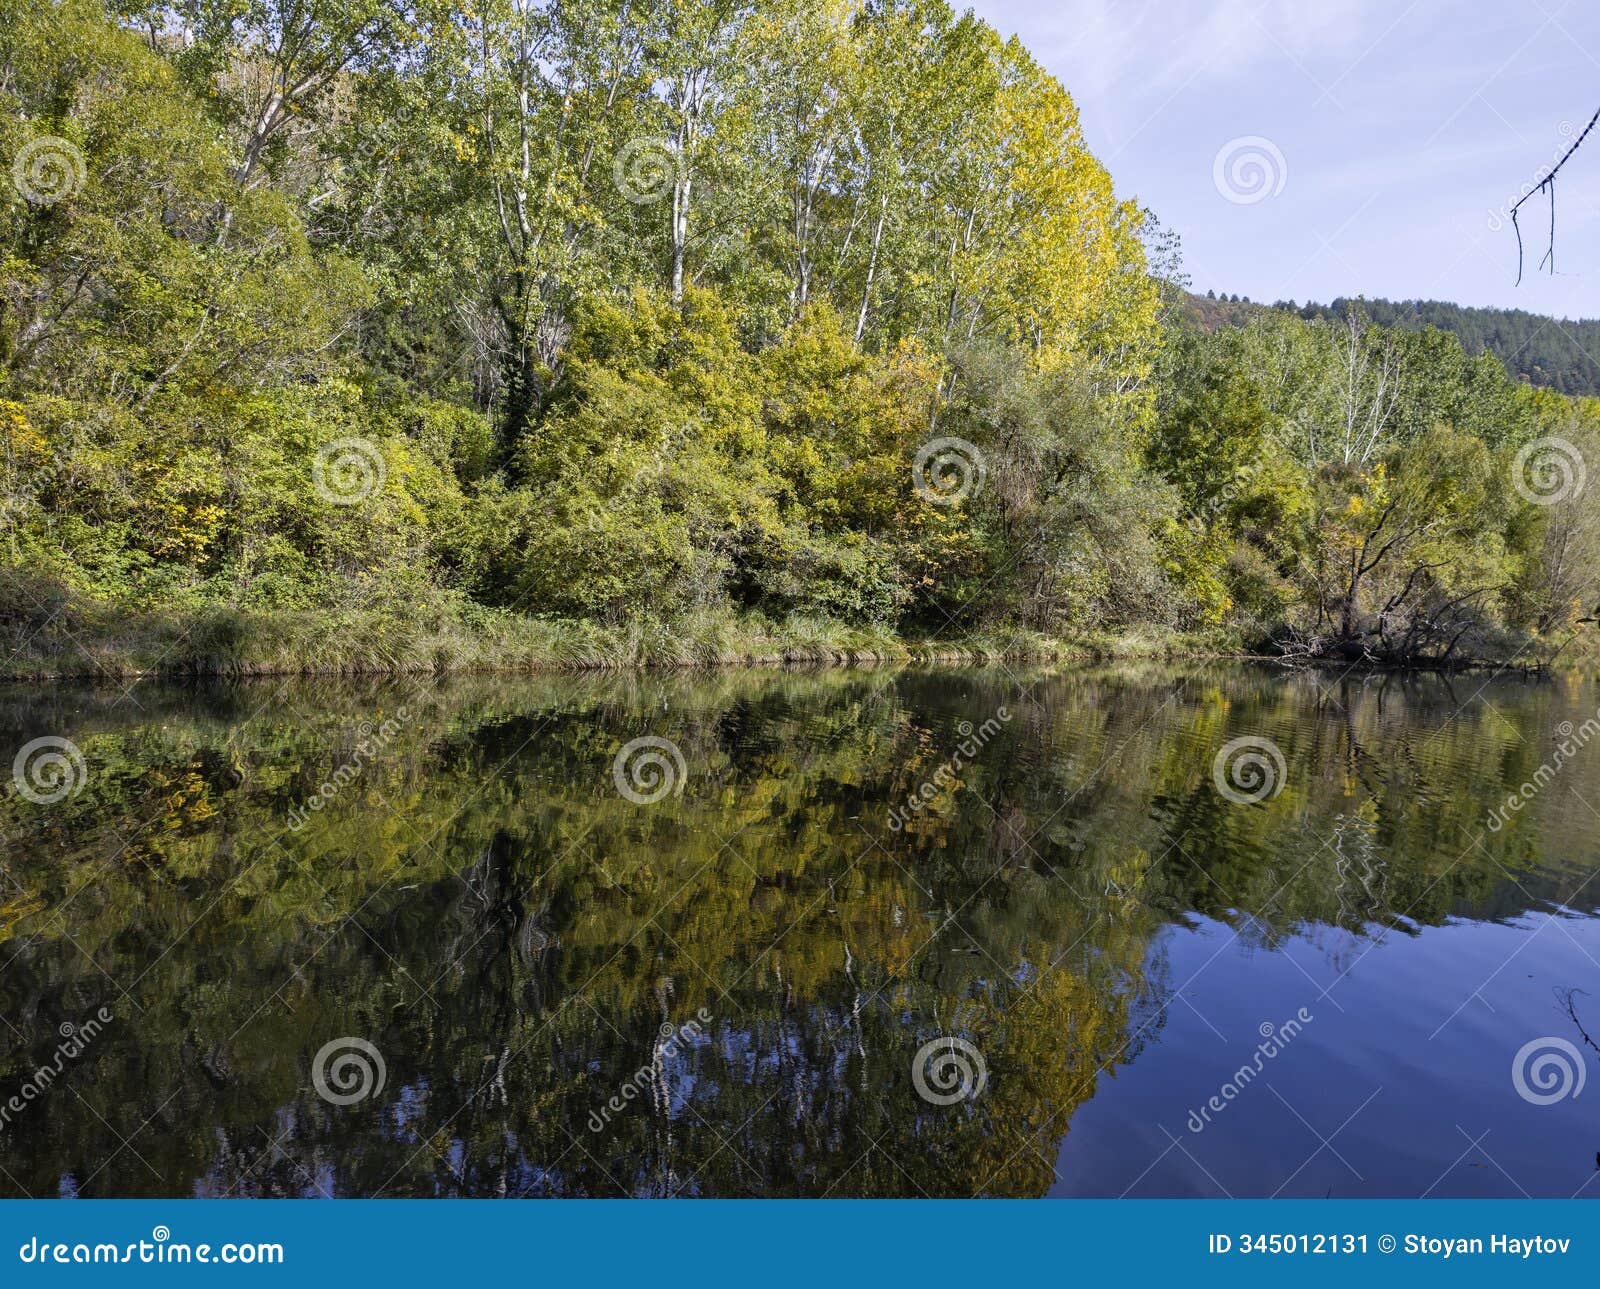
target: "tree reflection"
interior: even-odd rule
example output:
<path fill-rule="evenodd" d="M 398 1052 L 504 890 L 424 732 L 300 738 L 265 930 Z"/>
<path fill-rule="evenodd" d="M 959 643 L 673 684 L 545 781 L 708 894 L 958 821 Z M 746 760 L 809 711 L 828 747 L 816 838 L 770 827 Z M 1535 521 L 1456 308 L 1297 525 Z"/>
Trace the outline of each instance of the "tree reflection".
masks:
<path fill-rule="evenodd" d="M 91 767 L 83 792 L 48 809 L 10 795 L 0 1003 L 10 1029 L 0 1087 L 9 1096 L 56 1046 L 59 1027 L 107 1006 L 116 1020 L 0 1137 L 6 1193 L 114 1195 L 1037 1195 L 1047 1188 L 1073 1113 L 1107 1072 L 1157 1038 L 1170 986 L 1158 932 L 1200 914 L 1268 943 L 1323 924 L 1362 934 L 1561 901 L 1584 881 L 1562 815 L 1530 809 L 1494 835 L 1481 829 L 1484 803 L 1536 769 L 1540 732 L 1592 702 L 1583 686 L 1522 687 L 1467 707 L 1439 684 L 1365 683 L 1242 671 L 1140 669 L 1059 677 L 970 670 L 557 679 L 141 691 L 141 711 L 105 692 L 9 698 L 0 714 L 15 743 L 49 728 L 74 739 Z M 1271 737 L 1286 757 L 1283 791 L 1253 806 L 1227 802 L 1210 780 L 1214 749 L 1244 730 Z M 671 738 L 688 768 L 683 793 L 642 808 L 616 793 L 610 768 L 618 746 L 645 732 Z M 340 1035 L 366 1038 L 386 1062 L 382 1091 L 351 1106 L 329 1104 L 313 1091 L 314 1054 Z M 941 1036 L 967 1040 L 986 1065 L 982 1093 L 944 1106 L 920 1096 L 911 1075 L 918 1048 Z M 414 716 L 323 808 L 288 823 L 373 727 L 404 705 Z M 888 817 L 1002 704 L 1011 714 L 900 829 Z M 664 1040 L 700 1013 L 710 1018 L 681 1041 Z M 631 1080 L 637 1093 L 590 1125 Z"/>

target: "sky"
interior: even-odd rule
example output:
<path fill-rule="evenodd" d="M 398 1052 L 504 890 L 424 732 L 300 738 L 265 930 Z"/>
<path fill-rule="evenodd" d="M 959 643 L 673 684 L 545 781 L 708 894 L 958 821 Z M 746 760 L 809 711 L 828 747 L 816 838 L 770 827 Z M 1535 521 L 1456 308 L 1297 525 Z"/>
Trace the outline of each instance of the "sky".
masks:
<path fill-rule="evenodd" d="M 1439 299 L 1570 317 L 1600 317 L 1600 125 L 1561 173 L 1556 186 L 1555 274 L 1535 271 L 1548 246 L 1550 211 L 1545 194 L 1531 196 L 1520 213 L 1528 266 L 1520 287 L 1509 207 L 1547 173 L 1600 108 L 1600 2 L 1588 0 L 964 0 L 1004 35 L 1015 34 L 1074 96 L 1089 145 L 1111 172 L 1121 195 L 1137 199 L 1180 235 L 1193 289 L 1265 300 L 1327 301 L 1337 296 Z"/>

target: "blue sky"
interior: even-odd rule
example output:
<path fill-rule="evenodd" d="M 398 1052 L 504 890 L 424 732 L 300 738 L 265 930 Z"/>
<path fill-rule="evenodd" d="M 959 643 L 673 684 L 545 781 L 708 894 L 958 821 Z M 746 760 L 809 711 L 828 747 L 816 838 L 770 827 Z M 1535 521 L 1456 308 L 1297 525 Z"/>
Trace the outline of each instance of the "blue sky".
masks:
<path fill-rule="evenodd" d="M 1138 198 L 1180 234 L 1195 290 L 1302 301 L 1357 294 L 1515 307 L 1567 317 L 1600 317 L 1600 125 L 1562 173 L 1557 188 L 1556 276 L 1533 272 L 1546 247 L 1549 213 L 1543 194 L 1529 200 L 1521 217 L 1530 270 L 1516 286 L 1516 242 L 1504 212 L 1566 149 L 1600 105 L 1600 3 L 1589 0 L 1112 0 L 969 0 L 973 9 L 1005 34 L 1015 33 L 1075 97 L 1091 148 L 1110 168 L 1121 194 Z"/>

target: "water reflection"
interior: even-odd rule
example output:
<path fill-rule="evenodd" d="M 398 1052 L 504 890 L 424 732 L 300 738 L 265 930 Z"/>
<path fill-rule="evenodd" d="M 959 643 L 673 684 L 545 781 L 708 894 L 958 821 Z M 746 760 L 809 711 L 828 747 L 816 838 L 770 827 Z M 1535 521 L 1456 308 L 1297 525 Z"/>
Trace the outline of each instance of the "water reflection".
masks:
<path fill-rule="evenodd" d="M 1183 1119 L 1256 1044 L 1255 1023 L 1307 1004 L 1322 1018 L 1274 1070 L 1306 1118 L 1382 1087 L 1350 1139 L 1382 1124 L 1350 1193 L 1415 1193 L 1456 1155 L 1415 1121 L 1444 1086 L 1481 1089 L 1471 1108 L 1519 1126 L 1518 1190 L 1571 1194 L 1573 1100 L 1527 1129 L 1501 1051 L 1564 1023 L 1456 1007 L 1503 951 L 1456 948 L 1473 926 L 1493 926 L 1520 967 L 1535 962 L 1569 988 L 1594 982 L 1594 827 L 1600 760 L 1575 759 L 1495 832 L 1487 812 L 1549 759 L 1554 732 L 1595 712 L 1588 682 L 1471 684 L 1144 667 L 1105 673 L 853 672 L 289 684 L 8 694 L 0 704 L 7 749 L 49 732 L 81 748 L 88 773 L 79 793 L 47 807 L 9 793 L 0 1006 L 7 1028 L 0 1096 L 56 1061 L 64 1030 L 107 1008 L 113 1019 L 0 1129 L 0 1188 L 35 1195 L 1001 1195 L 1159 1193 L 1275 1193 L 1295 1169 L 1297 1149 L 1240 1145 L 1271 1139 L 1281 1088 L 1241 1094 L 1204 1144 L 1233 1139 L 1227 1178 L 1184 1136 Z M 1216 789 L 1216 752 L 1243 734 L 1269 740 L 1283 758 L 1276 794 L 1240 805 Z M 1313 1072 L 1362 1043 L 1360 1025 L 1412 994 L 1439 1012 L 1372 1070 Z M 617 791 L 618 749 L 650 736 L 681 754 L 682 778 L 650 805 Z M 917 1087 L 915 1054 L 939 1039 L 982 1061 L 982 1091 L 944 1104 Z M 352 1037 L 374 1050 L 358 1099 L 318 1095 L 318 1053 Z M 1573 946 L 1521 953 L 1556 909 Z M 1281 1193 L 1323 1193 L 1320 1168 L 1301 1168 Z M 1437 1193 L 1476 1193 L 1449 1175 Z"/>

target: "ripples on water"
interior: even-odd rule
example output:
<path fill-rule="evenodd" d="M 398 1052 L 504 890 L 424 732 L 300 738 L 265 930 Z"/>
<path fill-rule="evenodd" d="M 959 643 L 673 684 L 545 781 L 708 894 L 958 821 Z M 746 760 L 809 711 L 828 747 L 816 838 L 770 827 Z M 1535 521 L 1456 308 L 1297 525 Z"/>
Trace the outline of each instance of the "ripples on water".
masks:
<path fill-rule="evenodd" d="M 1531 1040 L 1561 1039 L 1591 1073 L 1599 1057 L 1573 1019 L 1600 1035 L 1600 936 L 1594 916 L 1600 737 L 1552 775 L 1539 770 L 1600 703 L 1593 683 L 1289 676 L 1244 668 L 1150 669 L 1111 672 L 887 671 L 294 684 L 12 692 L 0 702 L 6 754 L 43 735 L 71 739 L 85 768 L 75 795 L 39 805 L 8 789 L 0 961 L 0 1103 L 0 1190 L 9 1195 L 1549 1195 L 1594 1194 L 1600 1097 L 1519 1095 L 1513 1063 Z M 1242 737 L 1263 751 L 1267 796 L 1230 801 L 1212 771 L 1219 751 Z M 1496 830 L 1488 812 L 1526 780 L 1538 790 Z M 654 764 L 616 766 L 620 749 L 654 738 Z"/>

